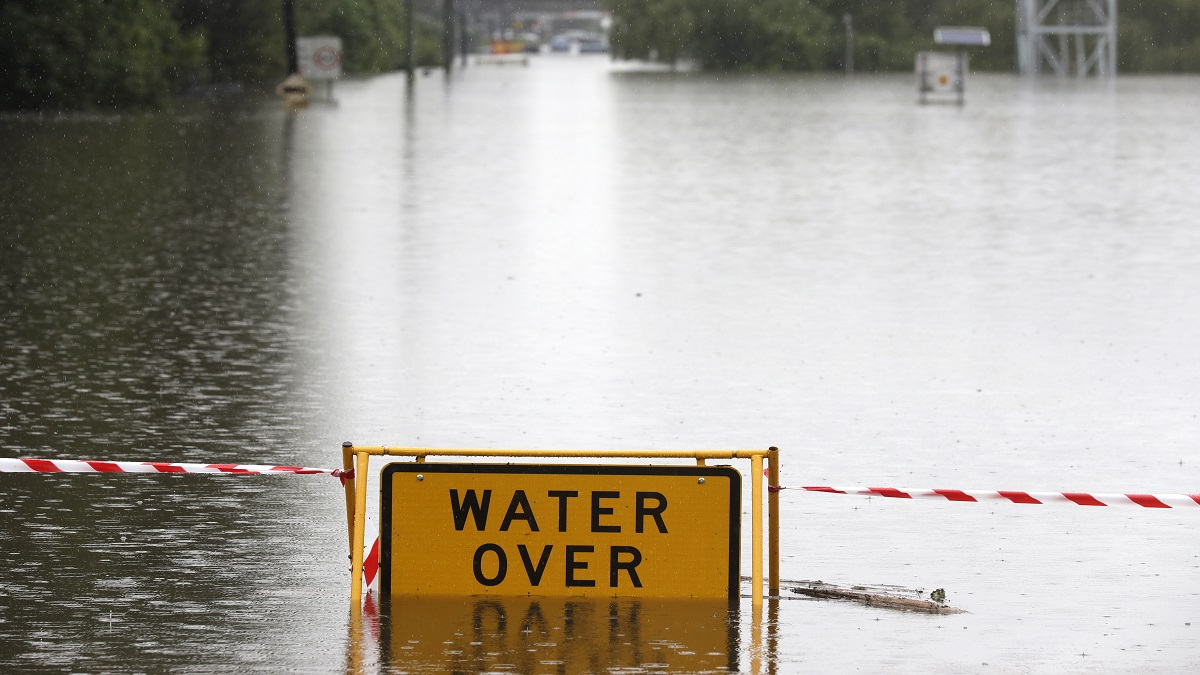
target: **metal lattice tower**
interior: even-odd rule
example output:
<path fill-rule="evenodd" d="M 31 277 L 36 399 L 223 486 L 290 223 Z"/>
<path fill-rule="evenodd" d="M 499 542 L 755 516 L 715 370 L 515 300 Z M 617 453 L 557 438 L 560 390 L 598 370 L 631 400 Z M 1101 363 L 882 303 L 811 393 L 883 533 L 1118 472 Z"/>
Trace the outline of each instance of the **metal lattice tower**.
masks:
<path fill-rule="evenodd" d="M 1056 75 L 1063 76 L 1073 73 L 1082 77 L 1093 73 L 1099 76 L 1112 76 L 1116 74 L 1116 42 L 1117 0 L 1017 0 L 1017 47 L 1020 72 L 1025 75 L 1041 74 L 1045 65 Z"/>

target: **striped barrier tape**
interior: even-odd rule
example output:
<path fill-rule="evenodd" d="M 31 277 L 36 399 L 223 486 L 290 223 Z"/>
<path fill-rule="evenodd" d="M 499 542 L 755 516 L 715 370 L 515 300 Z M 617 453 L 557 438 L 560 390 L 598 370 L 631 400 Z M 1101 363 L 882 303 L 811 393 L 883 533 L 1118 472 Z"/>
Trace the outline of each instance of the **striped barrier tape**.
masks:
<path fill-rule="evenodd" d="M 331 469 L 294 466 L 243 464 L 218 464 L 76 460 L 54 460 L 23 458 L 0 458 L 0 473 L 148 473 L 152 474 L 181 473 L 240 475 L 328 475 L 344 480 L 354 477 L 354 470 Z M 380 542 L 377 532 L 366 537 L 370 542 L 364 562 L 364 579 L 368 589 L 373 585 L 378 575 Z"/>
<path fill-rule="evenodd" d="M 1148 508 L 1200 508 L 1200 494 L 1176 494 L 1162 495 L 1127 493 L 1045 492 L 897 488 L 887 487 L 849 487 L 805 486 L 798 489 L 811 492 L 910 499 L 931 499 L 955 502 L 995 502 L 1019 504 L 1073 504 L 1083 506 L 1134 506 Z M 773 490 L 789 489 L 780 487 Z"/>
<path fill-rule="evenodd" d="M 365 541 L 370 543 L 364 548 L 366 552 L 363 563 L 363 575 L 365 587 L 369 590 L 373 588 L 380 568 L 379 563 L 380 547 L 381 543 L 379 533 L 368 517 Z"/>
<path fill-rule="evenodd" d="M 265 474 L 325 474 L 341 478 L 353 478 L 353 471 L 295 466 L 258 465 L 252 464 L 216 464 L 78 460 L 54 460 L 19 458 L 0 458 L 0 472 L 29 473 L 191 473 L 260 475 Z"/>

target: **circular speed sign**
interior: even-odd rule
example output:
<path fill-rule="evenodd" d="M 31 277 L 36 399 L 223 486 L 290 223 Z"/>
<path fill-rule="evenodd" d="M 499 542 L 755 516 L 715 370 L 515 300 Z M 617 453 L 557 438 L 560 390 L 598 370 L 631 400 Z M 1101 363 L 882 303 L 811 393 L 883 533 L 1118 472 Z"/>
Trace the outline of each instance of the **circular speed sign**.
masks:
<path fill-rule="evenodd" d="M 323 71 L 332 71 L 337 69 L 340 64 L 341 55 L 339 51 L 333 47 L 329 46 L 321 46 L 315 50 L 312 57 L 312 61 L 315 67 Z"/>

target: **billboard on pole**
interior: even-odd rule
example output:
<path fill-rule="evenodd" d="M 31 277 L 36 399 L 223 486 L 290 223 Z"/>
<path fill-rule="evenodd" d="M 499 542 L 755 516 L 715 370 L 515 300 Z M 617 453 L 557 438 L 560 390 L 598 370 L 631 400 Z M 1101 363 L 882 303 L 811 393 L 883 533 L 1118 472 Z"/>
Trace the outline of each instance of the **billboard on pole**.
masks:
<path fill-rule="evenodd" d="M 332 36 L 311 36 L 297 38 L 297 51 L 298 63 L 301 76 L 309 80 L 336 79 L 341 76 L 341 67 L 343 55 L 341 38 Z"/>

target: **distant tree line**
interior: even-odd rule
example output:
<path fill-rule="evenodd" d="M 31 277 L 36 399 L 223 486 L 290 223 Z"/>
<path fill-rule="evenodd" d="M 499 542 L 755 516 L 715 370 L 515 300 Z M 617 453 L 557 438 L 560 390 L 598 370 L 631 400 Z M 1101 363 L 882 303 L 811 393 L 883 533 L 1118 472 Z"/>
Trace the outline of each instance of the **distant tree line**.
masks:
<path fill-rule="evenodd" d="M 703 68 L 728 70 L 803 71 L 843 69 L 846 61 L 846 16 L 853 26 L 853 63 L 856 70 L 897 71 L 912 69 L 915 52 L 933 48 L 933 28 L 946 24 L 987 27 L 993 40 L 990 47 L 972 50 L 972 68 L 984 70 L 1015 71 L 1017 67 L 1015 20 L 1016 0 L 602 0 L 602 4 L 615 15 L 610 37 L 615 57 L 672 63 L 686 58 Z M 1200 72 L 1200 0 L 1118 0 L 1118 68 L 1120 72 Z"/>
<path fill-rule="evenodd" d="M 190 86 L 229 83 L 264 85 L 276 83 L 287 74 L 282 0 L 0 0 L 0 109 L 94 108 L 161 105 L 173 94 Z M 406 67 L 405 3 L 400 0 L 294 0 L 298 35 L 334 35 L 342 37 L 345 54 L 343 69 L 351 73 L 374 73 Z M 436 64 L 440 58 L 439 28 L 431 17 L 417 15 L 414 22 L 417 64 Z"/>
<path fill-rule="evenodd" d="M 282 0 L 0 0 L 0 109 L 81 108 L 157 105 L 188 86 L 223 83 L 272 84 L 286 75 Z M 841 70 L 845 61 L 845 15 L 852 18 L 854 67 L 859 71 L 911 70 L 914 52 L 932 47 L 932 29 L 939 25 L 978 25 L 991 30 L 992 46 L 972 51 L 974 69 L 1016 70 L 1015 0 L 600 0 L 615 15 L 611 38 L 615 57 L 675 62 L 686 58 L 712 69 L 785 70 Z M 299 35 L 340 35 L 345 47 L 344 69 L 351 73 L 381 72 L 406 67 L 405 3 L 400 0 L 294 0 Z M 1200 0 L 1119 0 L 1118 55 L 1120 72 L 1200 72 Z M 436 8 L 415 19 L 417 65 L 434 65 L 440 58 Z"/>

